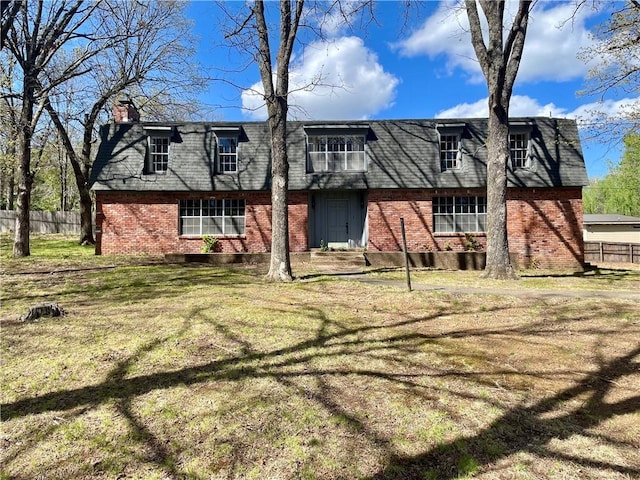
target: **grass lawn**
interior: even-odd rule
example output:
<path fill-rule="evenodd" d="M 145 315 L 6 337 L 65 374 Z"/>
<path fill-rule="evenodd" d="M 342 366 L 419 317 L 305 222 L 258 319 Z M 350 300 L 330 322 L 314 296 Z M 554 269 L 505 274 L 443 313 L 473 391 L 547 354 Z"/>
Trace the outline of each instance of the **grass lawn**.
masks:
<path fill-rule="evenodd" d="M 151 258 L 94 257 L 92 248 L 75 246 L 67 237 L 33 237 L 31 258 L 11 260 L 9 237 L 0 237 L 2 270 L 1 479 L 113 479 L 117 478 L 174 479 L 624 479 L 640 478 L 640 305 L 633 299 L 571 298 L 450 293 L 446 290 L 408 292 L 402 288 L 361 283 L 351 278 L 315 275 L 287 284 L 269 284 L 253 269 L 168 265 Z M 640 284 L 640 272 L 604 270 L 580 276 L 525 272 L 516 288 L 531 289 L 634 291 Z M 458 286 L 504 286 L 478 279 L 478 273 L 417 271 L 412 281 Z M 56 300 L 67 312 L 67 316 L 24 323 L 18 320 L 32 304 Z M 402 272 L 371 273 L 371 277 L 403 279 Z"/>

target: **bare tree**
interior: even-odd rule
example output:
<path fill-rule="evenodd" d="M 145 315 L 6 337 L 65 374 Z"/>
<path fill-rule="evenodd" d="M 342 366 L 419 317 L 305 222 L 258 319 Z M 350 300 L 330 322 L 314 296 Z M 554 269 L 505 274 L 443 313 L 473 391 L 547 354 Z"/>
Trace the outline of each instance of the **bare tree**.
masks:
<path fill-rule="evenodd" d="M 4 209 L 13 210 L 14 206 L 15 184 L 16 165 L 15 160 L 17 146 L 16 139 L 18 134 L 20 105 L 17 96 L 13 92 L 13 86 L 15 82 L 15 60 L 4 51 L 0 55 L 0 88 L 2 92 L 0 100 L 0 206 Z"/>
<path fill-rule="evenodd" d="M 292 274 L 290 260 L 288 226 L 288 177 L 289 165 L 287 153 L 287 127 L 290 61 L 304 9 L 304 0 L 280 0 L 277 26 L 270 26 L 265 15 L 265 3 L 261 0 L 255 0 L 250 6 L 248 12 L 231 12 L 226 5 L 220 5 L 233 25 L 232 29 L 225 34 L 225 38 L 237 49 L 243 51 L 253 59 L 259 68 L 263 91 L 262 95 L 267 108 L 271 147 L 272 178 L 271 193 L 272 220 L 271 229 L 271 255 L 270 268 L 265 278 L 274 281 L 292 281 Z M 276 34 L 276 29 L 279 42 L 275 59 L 272 56 L 270 41 Z"/>
<path fill-rule="evenodd" d="M 20 0 L 1 0 L 0 3 L 1 14 L 0 35 L 0 48 L 3 48 L 5 43 L 5 39 L 17 15 L 20 8 Z"/>
<path fill-rule="evenodd" d="M 473 47 L 487 83 L 489 96 L 487 187 L 487 255 L 486 266 L 483 276 L 491 278 L 508 279 L 517 277 L 509 258 L 509 249 L 507 231 L 507 208 L 506 204 L 507 182 L 507 165 L 510 157 L 509 142 L 509 105 L 524 46 L 530 9 L 532 1 L 520 0 L 512 25 L 508 31 L 504 32 L 505 0 L 465 0 Z M 488 34 L 485 40 L 479 14 L 478 3 L 488 25 Z"/>
<path fill-rule="evenodd" d="M 268 23 L 264 1 L 256 0 L 251 5 L 248 12 L 232 10 L 228 3 L 220 2 L 220 6 L 233 26 L 224 35 L 233 48 L 247 55 L 259 67 L 262 91 L 254 90 L 254 94 L 262 96 L 267 110 L 267 118 L 271 139 L 272 184 L 271 189 L 272 222 L 271 255 L 270 267 L 266 277 L 273 281 L 290 281 L 292 277 L 289 251 L 288 218 L 288 176 L 289 164 L 287 154 L 287 118 L 290 111 L 289 95 L 292 91 L 289 82 L 290 65 L 294 44 L 299 40 L 299 32 L 303 27 L 312 37 L 322 38 L 324 28 L 334 26 L 336 21 L 351 27 L 353 19 L 366 18 L 373 19 L 372 0 L 317 2 L 306 2 L 302 0 L 280 0 L 278 22 L 273 24 Z M 297 85 L 298 89 L 309 89 L 322 84 L 322 72 L 318 72 L 305 86 Z M 277 49 L 273 48 L 270 41 L 278 37 Z M 246 70 L 250 64 L 245 64 L 236 73 Z M 235 82 L 224 80 L 238 87 Z M 340 84 L 332 87 L 341 88 Z M 272 51 L 276 52 L 273 59 Z"/>
<path fill-rule="evenodd" d="M 607 141 L 613 139 L 617 141 L 629 133 L 640 131 L 640 102 L 637 98 L 640 87 L 640 1 L 630 0 L 625 2 L 612 2 L 615 9 L 604 23 L 597 27 L 594 34 L 595 43 L 581 52 L 580 56 L 586 61 L 596 60 L 596 64 L 588 74 L 586 87 L 582 94 L 587 95 L 598 95 L 603 101 L 609 93 L 618 92 L 636 97 L 635 101 L 631 100 L 616 114 L 594 110 L 590 121 L 585 122 L 590 126 L 591 135 Z"/>
<path fill-rule="evenodd" d="M 280 0 L 280 42 L 276 58 L 275 86 L 274 83 L 273 64 L 269 42 L 269 32 L 265 18 L 263 0 L 257 0 L 252 10 L 255 19 L 259 43 L 260 60 L 258 64 L 260 72 L 268 114 L 268 121 L 271 138 L 272 166 L 272 237 L 271 260 L 267 278 L 276 281 L 290 281 L 292 278 L 289 249 L 288 206 L 288 181 L 287 132 L 288 99 L 289 87 L 289 66 L 296 36 L 303 10 L 304 0 L 295 0 L 293 9 L 290 0 Z"/>
<path fill-rule="evenodd" d="M 95 243 L 92 224 L 92 200 L 88 183 L 93 163 L 92 148 L 95 138 L 95 128 L 100 119 L 104 119 L 105 107 L 121 93 L 140 99 L 140 109 L 149 116 L 158 117 L 168 110 L 174 115 L 178 112 L 190 113 L 196 110 L 196 103 L 192 96 L 202 85 L 202 77 L 190 60 L 194 53 L 193 41 L 190 26 L 184 15 L 185 3 L 174 1 L 152 2 L 123 2 L 116 0 L 104 0 L 93 14 L 98 36 L 105 37 L 114 32 L 119 32 L 109 46 L 87 61 L 88 72 L 77 80 L 79 86 L 67 82 L 57 89 L 50 91 L 44 105 L 55 125 L 63 143 L 73 170 L 80 197 L 81 232 L 80 243 L 84 244 Z M 80 132 L 80 139 L 76 144 L 71 127 L 76 127 Z"/>
<path fill-rule="evenodd" d="M 18 185 L 16 221 L 13 253 L 14 257 L 22 257 L 30 255 L 29 235 L 29 213 L 34 174 L 31 168 L 31 145 L 33 134 L 47 99 L 47 94 L 62 83 L 87 71 L 86 62 L 100 51 L 98 39 L 87 32 L 85 26 L 100 2 L 85 3 L 81 0 L 35 1 L 23 0 L 14 21 L 9 29 L 5 44 L 17 62 L 22 74 L 21 109 L 19 121 L 18 144 Z M 57 65 L 55 72 L 48 68 L 58 60 L 58 54 L 73 43 L 73 55 L 68 55 L 68 62 Z"/>

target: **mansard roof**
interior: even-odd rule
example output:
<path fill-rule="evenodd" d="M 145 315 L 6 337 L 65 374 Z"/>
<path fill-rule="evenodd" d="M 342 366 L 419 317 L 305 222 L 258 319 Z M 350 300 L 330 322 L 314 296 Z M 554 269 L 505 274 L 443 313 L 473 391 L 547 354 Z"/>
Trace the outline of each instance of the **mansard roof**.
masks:
<path fill-rule="evenodd" d="M 487 140 L 488 119 L 419 119 L 414 120 L 320 121 L 293 121 L 288 123 L 288 145 L 290 190 L 337 189 L 415 189 L 486 188 Z M 223 191 L 258 191 L 271 189 L 269 131 L 266 122 L 143 122 L 122 124 L 110 123 L 101 128 L 100 143 L 94 164 L 91 182 L 93 190 L 146 191 L 189 191 L 200 192 Z M 532 118 L 515 118 L 510 121 L 512 131 L 528 131 L 531 159 L 530 168 L 508 170 L 508 186 L 513 187 L 571 187 L 587 185 L 588 181 L 576 121 L 568 119 L 536 117 Z M 365 135 L 367 167 L 365 172 L 307 173 L 307 137 L 318 135 L 350 135 Z M 161 174 L 150 174 L 144 170 L 148 151 L 148 137 L 154 130 L 170 136 L 170 153 L 167 171 Z M 216 137 L 232 134 L 239 136 L 238 172 L 233 174 L 216 172 Z M 455 132 L 461 136 L 461 169 L 441 171 L 439 136 L 445 132 Z"/>

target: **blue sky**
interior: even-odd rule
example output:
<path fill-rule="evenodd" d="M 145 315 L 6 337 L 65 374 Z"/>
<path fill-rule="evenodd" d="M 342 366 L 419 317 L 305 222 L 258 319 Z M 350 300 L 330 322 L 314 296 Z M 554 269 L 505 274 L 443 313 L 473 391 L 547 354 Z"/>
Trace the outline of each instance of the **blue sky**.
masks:
<path fill-rule="evenodd" d="M 375 3 L 376 24 L 348 29 L 333 18 L 325 19 L 323 40 L 312 37 L 295 49 L 291 69 L 291 85 L 296 91 L 290 95 L 291 117 L 298 119 L 334 120 L 483 117 L 487 115 L 487 90 L 466 30 L 466 14 L 450 2 L 425 2 L 405 20 L 401 2 L 386 1 Z M 595 98 L 577 94 L 585 87 L 584 80 L 590 66 L 577 57 L 579 52 L 593 42 L 590 31 L 607 16 L 584 8 L 573 17 L 574 2 L 541 1 L 536 4 L 532 12 L 522 61 L 511 102 L 511 116 L 554 116 L 588 120 L 590 110 L 597 109 L 612 113 L 626 103 L 638 102 L 638 98 Z M 266 118 L 261 99 L 254 91 L 262 89 L 257 66 L 236 50 L 224 48 L 221 25 L 224 20 L 217 5 L 209 1 L 192 1 L 187 11 L 194 22 L 195 33 L 199 36 L 198 61 L 213 70 L 215 76 L 227 80 L 211 82 L 209 89 L 202 94 L 203 101 L 215 108 L 212 120 L 260 120 Z M 583 138 L 583 149 L 589 177 L 603 176 L 608 171 L 607 160 L 618 162 L 620 150 Z M 235 2 L 225 2 L 229 10 L 242 5 Z M 277 8 L 277 2 L 267 2 L 268 8 Z M 303 31 L 299 38 L 306 39 Z"/>

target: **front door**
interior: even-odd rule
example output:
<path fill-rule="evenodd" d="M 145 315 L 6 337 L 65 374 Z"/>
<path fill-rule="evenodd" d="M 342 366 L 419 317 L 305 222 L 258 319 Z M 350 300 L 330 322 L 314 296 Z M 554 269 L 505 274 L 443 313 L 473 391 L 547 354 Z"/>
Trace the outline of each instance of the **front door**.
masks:
<path fill-rule="evenodd" d="M 328 247 L 337 248 L 344 248 L 348 247 L 349 235 L 349 201 L 346 199 L 327 199 L 327 237 Z"/>
<path fill-rule="evenodd" d="M 325 247 L 340 249 L 349 248 L 361 248 L 367 245 L 367 211 L 366 192 L 360 191 L 325 191 L 311 193 L 309 197 L 309 240 L 311 249 Z"/>

